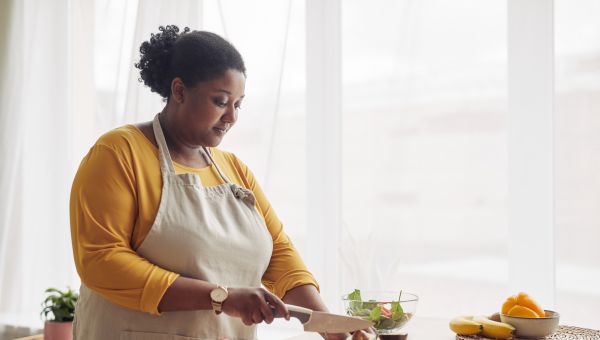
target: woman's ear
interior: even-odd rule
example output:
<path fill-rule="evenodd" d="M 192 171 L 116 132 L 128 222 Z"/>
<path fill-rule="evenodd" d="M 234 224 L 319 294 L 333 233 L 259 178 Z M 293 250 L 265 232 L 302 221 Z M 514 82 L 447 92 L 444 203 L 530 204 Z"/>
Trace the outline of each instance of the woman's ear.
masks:
<path fill-rule="evenodd" d="M 171 85 L 171 99 L 175 101 L 176 103 L 181 104 L 184 102 L 184 93 L 185 85 L 182 80 L 181 78 L 177 77 L 172 80 Z"/>

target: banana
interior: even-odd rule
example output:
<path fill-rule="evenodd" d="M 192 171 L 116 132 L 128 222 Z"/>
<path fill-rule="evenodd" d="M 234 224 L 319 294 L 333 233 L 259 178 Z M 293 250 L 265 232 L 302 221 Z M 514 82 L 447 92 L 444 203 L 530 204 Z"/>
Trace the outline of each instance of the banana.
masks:
<path fill-rule="evenodd" d="M 475 335 L 480 333 L 483 328 L 482 324 L 474 321 L 472 316 L 461 316 L 452 319 L 449 324 L 451 330 L 459 335 Z"/>
<path fill-rule="evenodd" d="M 489 338 L 502 339 L 507 339 L 512 337 L 515 330 L 515 328 L 509 324 L 501 322 L 494 321 L 489 319 L 485 316 L 477 316 L 473 318 L 473 322 L 474 321 L 481 324 L 483 327 L 481 334 L 482 335 Z"/>

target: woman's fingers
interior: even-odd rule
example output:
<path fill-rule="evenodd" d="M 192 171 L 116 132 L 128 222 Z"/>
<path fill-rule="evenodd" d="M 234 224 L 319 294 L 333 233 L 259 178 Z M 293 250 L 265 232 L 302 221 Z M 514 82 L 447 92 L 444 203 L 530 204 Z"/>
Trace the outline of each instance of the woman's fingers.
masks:
<path fill-rule="evenodd" d="M 241 317 L 243 323 L 247 326 L 252 326 L 254 323 L 251 316 L 247 316 L 245 315 Z"/>
<path fill-rule="evenodd" d="M 252 314 L 252 320 L 254 324 L 258 324 L 262 322 L 264 319 L 263 315 L 260 309 L 255 309 Z"/>
<path fill-rule="evenodd" d="M 265 300 L 263 304 L 261 304 L 260 308 L 260 312 L 261 312 L 265 322 L 268 324 L 272 323 L 274 319 L 273 311 L 269 302 L 268 301 L 266 296 L 265 295 Z"/>
<path fill-rule="evenodd" d="M 230 296 L 223 304 L 223 311 L 227 314 L 234 317 L 239 317 L 245 325 L 249 326 L 263 322 L 271 323 L 274 318 L 274 312 L 283 316 L 289 320 L 289 312 L 284 304 L 278 297 L 262 288 L 230 288 Z"/>
<path fill-rule="evenodd" d="M 267 303 L 271 306 L 275 308 L 279 315 L 281 315 L 287 320 L 291 319 L 290 318 L 289 312 L 287 308 L 283 302 L 278 297 L 271 293 L 265 290 L 265 299 Z"/>
<path fill-rule="evenodd" d="M 369 336 L 369 332 L 366 332 L 362 330 L 361 330 L 354 332 L 352 336 L 352 340 L 368 340 L 372 337 Z"/>

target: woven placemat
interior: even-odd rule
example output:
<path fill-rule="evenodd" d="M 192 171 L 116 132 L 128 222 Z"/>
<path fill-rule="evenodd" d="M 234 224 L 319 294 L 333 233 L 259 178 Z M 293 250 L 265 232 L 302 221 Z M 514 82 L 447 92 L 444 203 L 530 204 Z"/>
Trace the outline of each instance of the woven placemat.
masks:
<path fill-rule="evenodd" d="M 584 328 L 569 326 L 560 325 L 556 333 L 547 337 L 540 339 L 553 340 L 600 340 L 600 330 L 596 330 Z M 488 340 L 488 338 L 480 336 L 467 336 L 457 335 L 455 340 L 472 340 L 477 339 L 484 340 Z M 520 339 L 519 337 L 514 339 Z"/>

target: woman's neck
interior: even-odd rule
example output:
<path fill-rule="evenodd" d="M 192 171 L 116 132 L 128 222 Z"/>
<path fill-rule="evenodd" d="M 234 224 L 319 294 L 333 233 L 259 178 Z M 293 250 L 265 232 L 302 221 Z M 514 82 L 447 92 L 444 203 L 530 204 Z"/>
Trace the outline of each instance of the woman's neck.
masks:
<path fill-rule="evenodd" d="M 186 143 L 180 136 L 179 130 L 176 124 L 169 118 L 174 116 L 169 114 L 166 107 L 159 114 L 159 119 L 167 145 L 169 149 L 172 159 L 187 166 L 196 167 L 198 168 L 208 166 L 208 163 L 202 155 L 202 146 L 192 146 Z"/>

